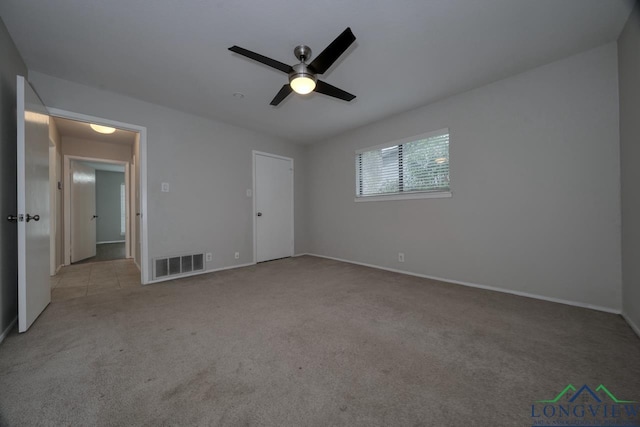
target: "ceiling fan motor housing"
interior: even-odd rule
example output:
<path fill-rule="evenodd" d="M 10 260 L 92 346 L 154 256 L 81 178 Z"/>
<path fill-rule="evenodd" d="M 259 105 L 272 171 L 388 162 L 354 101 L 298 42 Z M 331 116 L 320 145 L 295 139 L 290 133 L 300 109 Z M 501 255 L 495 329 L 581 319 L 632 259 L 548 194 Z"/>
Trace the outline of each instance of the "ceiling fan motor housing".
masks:
<path fill-rule="evenodd" d="M 305 77 L 311 79 L 315 82 L 317 82 L 317 76 L 309 70 L 306 64 L 301 62 L 292 66 L 293 70 L 289 75 L 289 80 L 290 82 L 297 78 Z"/>

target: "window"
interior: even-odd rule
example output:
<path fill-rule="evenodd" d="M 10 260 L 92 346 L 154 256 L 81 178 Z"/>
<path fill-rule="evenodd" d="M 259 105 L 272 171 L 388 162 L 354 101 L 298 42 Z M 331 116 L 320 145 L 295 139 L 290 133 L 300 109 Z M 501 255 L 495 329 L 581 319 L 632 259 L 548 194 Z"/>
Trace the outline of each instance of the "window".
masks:
<path fill-rule="evenodd" d="M 357 151 L 355 164 L 356 168 L 356 201 L 371 200 L 387 200 L 401 198 L 441 197 L 450 197 L 449 176 L 449 129 L 443 129 L 438 131 L 425 134 L 392 143 Z"/>
<path fill-rule="evenodd" d="M 123 182 L 120 187 L 120 205 L 121 203 L 120 210 L 121 217 L 120 224 L 120 229 L 121 235 L 125 235 L 126 231 L 126 198 L 125 185 Z"/>

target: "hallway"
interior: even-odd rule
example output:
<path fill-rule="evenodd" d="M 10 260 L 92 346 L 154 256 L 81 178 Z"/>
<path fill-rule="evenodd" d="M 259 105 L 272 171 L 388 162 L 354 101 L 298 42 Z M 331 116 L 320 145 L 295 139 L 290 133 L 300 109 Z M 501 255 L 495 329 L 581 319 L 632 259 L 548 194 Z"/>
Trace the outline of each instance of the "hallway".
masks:
<path fill-rule="evenodd" d="M 132 259 L 120 259 L 118 260 L 77 264 L 63 267 L 57 275 L 50 278 L 52 287 L 51 296 L 52 302 L 61 301 L 100 293 L 111 292 L 126 288 L 141 287 L 140 272 Z"/>
<path fill-rule="evenodd" d="M 126 257 L 126 251 L 125 242 L 118 242 L 114 243 L 104 243 L 96 245 L 96 256 L 92 257 L 73 263 L 73 265 L 93 263 L 96 262 L 114 260 L 124 260 Z"/>

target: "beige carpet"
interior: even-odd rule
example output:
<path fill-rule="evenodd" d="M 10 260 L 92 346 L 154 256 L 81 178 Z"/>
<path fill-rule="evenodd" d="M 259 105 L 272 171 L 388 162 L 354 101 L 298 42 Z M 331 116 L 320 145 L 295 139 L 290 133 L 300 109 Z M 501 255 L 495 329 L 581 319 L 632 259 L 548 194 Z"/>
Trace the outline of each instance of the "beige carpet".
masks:
<path fill-rule="evenodd" d="M 619 316 L 541 301 L 448 284 L 312 257 L 300 257 L 138 288 L 131 288 L 52 303 L 27 334 L 11 334 L 0 347 L 0 425 L 149 425 L 312 426 L 523 426 L 532 425 L 531 406 L 535 400 L 552 399 L 569 384 L 606 385 L 617 397 L 640 401 L 640 340 Z"/>

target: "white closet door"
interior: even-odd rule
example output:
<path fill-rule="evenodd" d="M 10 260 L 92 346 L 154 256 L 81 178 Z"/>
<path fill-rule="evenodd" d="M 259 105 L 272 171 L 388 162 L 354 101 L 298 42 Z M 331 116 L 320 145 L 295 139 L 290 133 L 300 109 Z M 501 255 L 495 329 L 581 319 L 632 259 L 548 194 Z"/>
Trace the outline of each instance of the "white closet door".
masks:
<path fill-rule="evenodd" d="M 293 160 L 261 153 L 254 153 L 255 159 L 255 175 L 256 237 L 256 260 L 259 262 L 292 256 L 294 248 L 293 207 Z"/>

